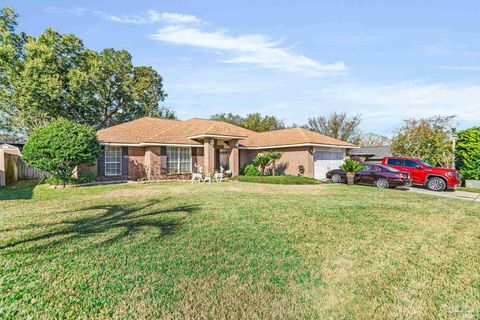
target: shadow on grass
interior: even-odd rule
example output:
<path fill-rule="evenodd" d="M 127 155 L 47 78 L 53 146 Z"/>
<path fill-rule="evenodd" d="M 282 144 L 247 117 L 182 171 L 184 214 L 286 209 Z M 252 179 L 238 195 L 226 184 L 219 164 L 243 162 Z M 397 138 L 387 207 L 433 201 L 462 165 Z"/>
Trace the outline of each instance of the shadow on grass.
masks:
<path fill-rule="evenodd" d="M 24 181 L 19 181 L 16 185 L 0 188 L 0 200 L 12 200 L 31 199 L 33 194 L 33 190 L 38 186 L 38 180 L 26 180 Z"/>
<path fill-rule="evenodd" d="M 41 228 L 50 227 L 52 230 L 3 245 L 0 245 L 0 250 L 16 247 L 25 244 L 30 244 L 34 246 L 30 250 L 40 250 L 68 243 L 83 238 L 102 234 L 116 229 L 121 230 L 112 237 L 96 244 L 101 245 L 113 243 L 120 240 L 145 227 L 152 227 L 157 229 L 159 233 L 159 237 L 168 236 L 179 230 L 183 223 L 183 218 L 177 217 L 165 217 L 164 214 L 179 213 L 185 213 L 190 214 L 199 210 L 197 205 L 176 206 L 168 208 L 156 209 L 152 207 L 156 204 L 165 201 L 166 199 L 161 200 L 152 200 L 140 206 L 106 205 L 99 205 L 87 207 L 77 210 L 66 211 L 58 213 L 67 215 L 70 213 L 76 213 L 84 211 L 102 211 L 102 214 L 91 217 L 84 217 L 77 219 L 67 219 L 56 223 L 44 224 L 31 224 L 21 228 L 16 228 L 0 230 L 0 232 L 27 230 L 34 232 L 36 228 Z M 54 240 L 44 244 L 38 243 L 48 239 Z M 60 239 L 55 240 L 58 236 Z"/>

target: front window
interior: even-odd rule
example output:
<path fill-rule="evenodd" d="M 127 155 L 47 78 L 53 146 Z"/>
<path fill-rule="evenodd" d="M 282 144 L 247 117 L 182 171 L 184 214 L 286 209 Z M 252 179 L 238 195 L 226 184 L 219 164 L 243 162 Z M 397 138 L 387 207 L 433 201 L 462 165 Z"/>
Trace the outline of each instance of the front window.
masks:
<path fill-rule="evenodd" d="M 106 146 L 105 149 L 105 175 L 110 176 L 121 175 L 121 171 L 122 151 L 122 147 L 118 146 Z"/>
<path fill-rule="evenodd" d="M 191 148 L 181 147 L 167 147 L 167 170 L 172 173 L 180 173 L 191 172 L 191 162 L 192 158 L 191 153 Z"/>

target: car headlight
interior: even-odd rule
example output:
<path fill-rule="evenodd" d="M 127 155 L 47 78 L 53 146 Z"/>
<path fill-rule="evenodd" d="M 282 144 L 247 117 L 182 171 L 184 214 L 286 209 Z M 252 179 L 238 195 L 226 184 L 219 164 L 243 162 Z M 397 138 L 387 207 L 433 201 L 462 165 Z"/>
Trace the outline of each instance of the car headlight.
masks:
<path fill-rule="evenodd" d="M 454 177 L 456 177 L 456 173 L 454 172 L 447 172 L 446 175 L 453 178 Z"/>

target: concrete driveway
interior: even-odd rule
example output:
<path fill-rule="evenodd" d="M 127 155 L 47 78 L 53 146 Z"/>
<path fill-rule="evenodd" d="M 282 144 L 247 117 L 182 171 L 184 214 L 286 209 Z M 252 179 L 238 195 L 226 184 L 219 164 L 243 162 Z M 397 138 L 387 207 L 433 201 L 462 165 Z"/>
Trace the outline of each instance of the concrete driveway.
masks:
<path fill-rule="evenodd" d="M 460 199 L 464 200 L 480 202 L 480 193 L 476 193 L 463 191 L 449 191 L 451 190 L 441 192 L 437 192 L 417 187 L 411 187 L 407 188 L 405 187 L 401 187 L 403 188 L 398 188 L 396 189 L 400 190 L 417 193 L 430 195 L 451 198 Z"/>

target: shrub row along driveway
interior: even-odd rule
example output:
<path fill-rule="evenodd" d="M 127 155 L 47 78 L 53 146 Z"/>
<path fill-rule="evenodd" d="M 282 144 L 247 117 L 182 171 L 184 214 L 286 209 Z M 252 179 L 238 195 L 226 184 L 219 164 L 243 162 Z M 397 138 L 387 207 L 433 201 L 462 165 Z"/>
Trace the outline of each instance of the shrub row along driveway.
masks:
<path fill-rule="evenodd" d="M 331 185 L 289 186 L 232 182 L 213 184 L 165 183 L 161 184 L 104 186 L 59 190 L 48 189 L 44 186 L 1 190 L 0 201 L 0 308 L 1 318 L 23 318 L 27 316 L 49 318 L 205 318 L 212 319 L 235 318 L 261 319 L 268 318 L 448 318 L 455 317 L 474 318 L 480 315 L 479 283 L 480 275 L 480 204 L 476 203 L 359 186 Z"/>

